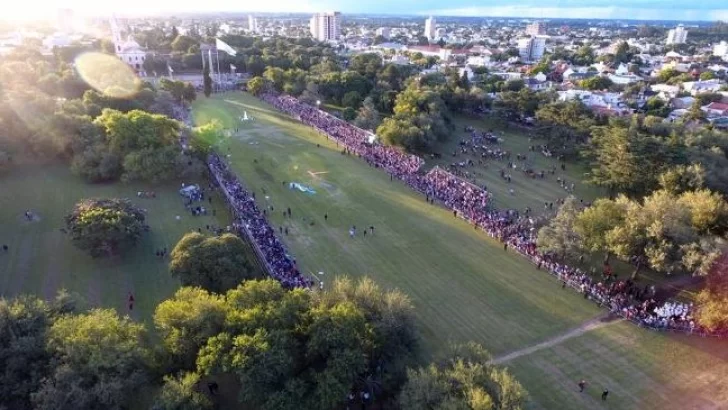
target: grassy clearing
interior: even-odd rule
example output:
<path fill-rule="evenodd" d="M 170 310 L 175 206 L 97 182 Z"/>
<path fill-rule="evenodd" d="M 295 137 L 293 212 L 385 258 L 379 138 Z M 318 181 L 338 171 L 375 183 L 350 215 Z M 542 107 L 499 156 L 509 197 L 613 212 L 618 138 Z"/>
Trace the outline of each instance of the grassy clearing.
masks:
<path fill-rule="evenodd" d="M 153 186 L 137 184 L 108 184 L 90 185 L 70 173 L 67 165 L 20 166 L 0 177 L 0 228 L 0 243 L 9 245 L 8 253 L 0 252 L 0 295 L 8 297 L 22 293 L 36 294 L 43 297 L 53 297 L 60 287 L 76 293 L 91 305 L 116 308 L 123 313 L 129 312 L 126 304 L 127 292 L 133 291 L 136 302 L 132 316 L 145 321 L 149 321 L 156 305 L 175 291 L 180 283 L 167 272 L 168 259 L 162 260 L 155 256 L 155 250 L 167 247 L 169 251 L 186 232 L 200 228 L 205 232 L 207 224 L 225 226 L 228 222 L 229 215 L 220 198 L 214 197 L 212 208 L 217 210 L 216 215 L 194 217 L 187 213 L 177 192 L 180 182 L 162 186 Z M 126 197 L 148 212 L 148 222 L 152 229 L 132 251 L 124 255 L 108 259 L 94 259 L 76 249 L 60 230 L 63 225 L 63 218 L 78 200 L 90 197 Z M 156 191 L 157 199 L 136 198 L 137 191 Z M 39 221 L 27 222 L 23 215 L 28 208 L 39 216 Z M 175 220 L 176 215 L 182 216 L 180 221 Z M 200 183 L 204 181 L 187 181 Z"/>
<path fill-rule="evenodd" d="M 260 205 L 268 207 L 273 225 L 290 230 L 283 238 L 303 269 L 326 283 L 335 274 L 368 275 L 386 287 L 397 287 L 411 296 L 416 307 L 420 326 L 430 352 L 435 353 L 449 340 L 474 340 L 482 343 L 496 356 L 546 341 L 600 314 L 598 309 L 572 292 L 561 290 L 558 283 L 526 262 L 439 207 L 427 205 L 416 193 L 360 160 L 342 155 L 339 148 L 322 136 L 246 94 L 228 93 L 195 102 L 194 117 L 198 125 L 217 118 L 228 128 L 239 131 L 220 144 L 220 150 L 229 156 L 233 169 L 256 194 Z M 532 395 L 531 408 L 583 409 L 588 408 L 717 408 L 728 406 L 724 385 L 717 387 L 728 374 L 724 343 L 672 337 L 647 332 L 630 325 L 616 323 L 508 363 Z M 539 194 L 504 199 L 498 206 L 525 199 L 540 204 L 553 188 L 544 184 Z M 592 381 L 592 400 L 572 393 L 580 377 Z M 608 402 L 603 404 L 595 393 L 605 384 L 613 392 Z M 315 189 L 316 194 L 307 194 L 287 187 L 293 181 Z M 255 119 L 241 124 L 237 119 L 245 109 Z M 375 236 L 362 237 L 362 228 L 375 225 Z M 358 228 L 357 238 L 349 238 L 348 230 L 353 224 Z M 290 206 L 293 218 L 285 218 L 281 212 Z M 577 187 L 577 195 L 589 195 L 588 188 Z M 501 197 L 492 181 L 488 187 Z M 677 371 L 679 378 L 670 378 Z M 498 180 L 497 169 L 492 170 Z"/>
<path fill-rule="evenodd" d="M 466 167 L 465 170 L 475 174 L 475 182 L 479 185 L 485 185 L 494 195 L 494 205 L 498 208 L 508 208 L 522 210 L 529 206 L 537 216 L 547 212 L 544 209 L 544 202 L 554 202 L 554 211 L 557 209 L 556 201 L 571 195 L 558 185 L 557 178 L 565 179 L 568 184 L 575 183 L 574 196 L 588 202 L 606 194 L 602 189 L 582 183 L 588 169 L 582 164 L 567 164 L 565 172 L 560 169 L 561 162 L 554 158 L 546 157 L 539 152 L 529 151 L 529 146 L 542 144 L 537 139 L 529 140 L 527 132 L 513 127 L 504 128 L 501 123 L 487 119 L 478 119 L 470 117 L 460 116 L 454 119 L 455 129 L 450 139 L 436 147 L 436 151 L 442 153 L 442 158 L 428 160 L 426 165 L 446 167 L 452 163 L 472 159 L 475 163 L 475 167 Z M 491 147 L 511 152 L 512 156 L 511 160 L 518 165 L 518 169 L 506 170 L 508 160 L 487 159 L 483 165 L 478 165 L 479 155 L 459 154 L 458 144 L 461 139 L 470 140 L 470 134 L 462 129 L 467 126 L 471 126 L 480 131 L 492 129 L 504 141 Z M 524 174 L 520 166 L 527 162 L 536 171 L 544 170 L 546 175 L 544 179 L 530 177 Z M 501 178 L 499 172 L 502 168 L 512 176 L 511 184 Z M 527 161 L 517 161 L 516 154 L 527 155 Z M 556 167 L 556 175 L 551 175 L 547 172 Z M 458 150 L 458 154 L 455 158 L 451 154 Z M 510 188 L 515 192 L 510 195 Z"/>

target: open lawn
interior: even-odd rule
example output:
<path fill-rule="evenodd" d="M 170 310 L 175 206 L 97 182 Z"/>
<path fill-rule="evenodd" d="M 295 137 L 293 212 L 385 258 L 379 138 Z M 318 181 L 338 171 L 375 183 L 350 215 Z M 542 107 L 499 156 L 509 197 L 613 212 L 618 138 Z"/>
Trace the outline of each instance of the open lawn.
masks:
<path fill-rule="evenodd" d="M 459 116 L 454 119 L 455 130 L 449 140 L 438 145 L 435 150 L 443 156 L 437 159 L 428 158 L 426 167 L 437 165 L 446 169 L 451 164 L 472 159 L 476 165 L 462 168 L 473 176 L 472 180 L 480 186 L 485 185 L 489 191 L 493 193 L 494 205 L 498 208 L 508 208 L 522 211 L 529 206 L 536 215 L 555 212 L 558 206 L 555 202 L 571 194 L 559 185 L 557 177 L 567 181 L 568 185 L 575 184 L 573 195 L 577 198 L 589 202 L 600 196 L 605 196 L 605 192 L 598 188 L 583 183 L 587 169 L 584 164 L 566 164 L 566 170 L 562 171 L 560 162 L 554 157 L 546 157 L 539 151 L 530 151 L 528 146 L 543 144 L 537 138 L 529 142 L 528 131 L 514 127 L 503 127 L 502 122 L 463 116 Z M 496 136 L 502 139 L 502 143 L 490 145 L 494 149 L 504 150 L 511 153 L 511 161 L 517 165 L 516 169 L 507 169 L 508 160 L 485 159 L 483 165 L 478 165 L 479 154 L 461 154 L 457 144 L 463 139 L 470 141 L 470 133 L 463 130 L 467 126 L 471 126 L 479 131 L 493 130 Z M 522 171 L 527 164 L 536 172 L 545 171 L 545 179 L 529 177 Z M 513 178 L 510 183 L 500 177 L 500 170 L 503 170 Z M 545 202 L 554 202 L 553 211 L 544 211 Z M 525 161 L 517 161 L 516 154 L 528 156 Z M 551 176 L 548 171 L 555 167 L 557 172 Z M 457 156 L 453 157 L 452 152 L 457 152 Z"/>
<path fill-rule="evenodd" d="M 9 245 L 8 253 L 0 250 L 0 295 L 8 297 L 22 293 L 28 293 L 50 298 L 61 288 L 79 294 L 89 305 L 117 308 L 120 313 L 128 313 L 126 304 L 128 291 L 133 292 L 136 301 L 132 317 L 149 322 L 155 306 L 162 300 L 172 295 L 179 285 L 179 281 L 171 277 L 167 269 L 168 258 L 160 259 L 154 254 L 156 250 L 166 247 L 169 251 L 186 232 L 200 228 L 205 232 L 206 224 L 224 226 L 228 224 L 229 215 L 220 198 L 214 197 L 212 207 L 217 215 L 194 217 L 187 212 L 178 193 L 179 182 L 161 186 L 152 186 L 136 184 L 104 184 L 92 185 L 71 174 L 66 165 L 18 166 L 0 177 L 0 243 Z M 73 246 L 69 238 L 62 234 L 63 218 L 78 200 L 91 197 L 128 197 L 138 206 L 148 211 L 147 222 L 151 229 L 134 249 L 123 255 L 111 258 L 94 259 Z M 156 199 L 143 199 L 136 196 L 137 191 L 156 191 Z M 27 209 L 38 215 L 38 221 L 27 222 L 23 216 Z M 203 183 L 203 181 L 185 181 L 189 183 Z M 175 219 L 176 215 L 182 216 L 180 222 Z"/>
<path fill-rule="evenodd" d="M 725 386 L 715 387 L 728 377 L 728 360 L 717 353 L 728 345 L 706 340 L 689 340 L 652 333 L 624 323 L 603 323 L 593 320 L 604 313 L 571 291 L 562 290 L 559 283 L 521 258 L 438 206 L 429 205 L 410 189 L 357 158 L 345 155 L 326 138 L 245 93 L 227 93 L 195 101 L 193 114 L 197 125 L 218 118 L 234 135 L 218 144 L 221 152 L 229 156 L 233 169 L 256 195 L 260 205 L 268 208 L 273 226 L 289 229 L 283 239 L 303 270 L 326 283 L 336 274 L 367 275 L 387 287 L 397 287 L 412 297 L 428 352 L 436 353 L 450 340 L 480 342 L 498 358 L 515 352 L 514 358 L 502 362 L 511 367 L 532 395 L 531 408 L 583 409 L 588 408 L 716 408 L 728 406 Z M 496 206 L 508 206 L 507 201 L 528 200 L 518 208 L 541 202 L 551 188 L 543 187 L 540 193 L 499 200 L 497 190 L 489 185 L 496 195 Z M 581 377 L 591 382 L 588 399 L 572 392 Z M 608 401 L 603 404 L 596 394 L 603 386 L 613 391 Z M 314 194 L 288 188 L 293 181 L 315 190 Z M 364 227 L 375 226 L 374 235 L 362 236 Z M 350 238 L 347 231 L 355 224 L 357 230 L 356 238 Z M 238 121 L 245 110 L 253 121 Z M 288 219 L 281 213 L 290 207 L 293 217 Z"/>

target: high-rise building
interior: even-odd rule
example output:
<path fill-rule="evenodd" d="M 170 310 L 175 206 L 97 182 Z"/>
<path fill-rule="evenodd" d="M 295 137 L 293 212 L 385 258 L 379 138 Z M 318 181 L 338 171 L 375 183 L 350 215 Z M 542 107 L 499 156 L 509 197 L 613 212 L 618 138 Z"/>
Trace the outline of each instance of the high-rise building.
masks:
<path fill-rule="evenodd" d="M 388 27 L 381 27 L 376 30 L 376 34 L 377 36 L 381 36 L 386 39 L 390 39 L 391 35 L 391 29 Z"/>
<path fill-rule="evenodd" d="M 341 12 L 333 12 L 318 13 L 312 16 L 310 23 L 310 32 L 314 38 L 320 41 L 334 41 L 338 40 L 341 34 Z"/>
<path fill-rule="evenodd" d="M 540 22 L 535 22 L 526 26 L 526 35 L 531 36 L 537 36 L 546 34 L 546 27 L 544 23 Z"/>
<path fill-rule="evenodd" d="M 257 25 L 257 21 L 255 17 L 251 15 L 249 15 L 248 18 L 248 30 L 252 33 L 257 33 L 258 29 Z"/>
<path fill-rule="evenodd" d="M 518 39 L 518 45 L 519 55 L 524 62 L 533 62 L 541 59 L 545 50 L 546 38 L 537 36 Z"/>
<path fill-rule="evenodd" d="M 685 43 L 687 38 L 688 32 L 683 25 L 679 25 L 674 29 L 668 31 L 666 42 L 667 45 L 674 44 L 681 44 Z"/>
<path fill-rule="evenodd" d="M 425 30 L 424 34 L 425 36 L 428 40 L 432 40 L 435 38 L 436 34 L 436 21 L 431 15 L 429 18 L 425 20 Z"/>

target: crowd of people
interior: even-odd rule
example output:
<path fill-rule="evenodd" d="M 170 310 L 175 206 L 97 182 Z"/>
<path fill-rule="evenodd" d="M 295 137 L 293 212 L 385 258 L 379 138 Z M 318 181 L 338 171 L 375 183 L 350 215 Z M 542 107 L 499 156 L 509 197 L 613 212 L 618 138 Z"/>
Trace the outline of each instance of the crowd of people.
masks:
<path fill-rule="evenodd" d="M 373 166 L 383 168 L 395 177 L 401 178 L 417 172 L 424 163 L 420 157 L 405 153 L 399 150 L 379 143 L 373 140 L 373 134 L 352 125 L 347 122 L 321 110 L 301 102 L 294 97 L 286 96 L 277 96 L 268 94 L 261 97 L 263 100 L 271 104 L 280 110 L 287 113 L 302 122 L 308 125 L 347 148 L 349 152 L 360 157 Z"/>
<path fill-rule="evenodd" d="M 217 154 L 209 155 L 208 164 L 211 172 L 233 210 L 235 218 L 233 225 L 240 235 L 249 238 L 252 242 L 267 268 L 268 272 L 285 286 L 290 288 L 299 287 L 310 287 L 312 283 L 311 279 L 304 276 L 297 267 L 295 259 L 289 255 L 285 247 L 268 222 L 265 210 L 261 211 L 256 205 L 254 195 L 245 189 L 235 175 Z"/>
<path fill-rule="evenodd" d="M 668 329 L 701 334 L 710 333 L 696 324 L 692 305 L 657 301 L 654 287 L 641 289 L 632 280 L 619 280 L 610 273 L 600 279 L 588 274 L 579 268 L 562 263 L 555 256 L 539 252 L 536 245 L 536 226 L 538 222 L 526 212 L 522 214 L 515 210 L 495 210 L 490 205 L 490 194 L 485 187 L 480 187 L 438 167 L 425 174 L 418 172 L 424 163 L 421 158 L 381 144 L 373 139 L 371 134 L 325 112 L 289 96 L 267 94 L 261 98 L 275 107 L 314 128 L 361 158 L 371 165 L 383 168 L 393 177 L 401 180 L 433 202 L 437 200 L 453 211 L 454 216 L 462 218 L 502 242 L 505 250 L 513 249 L 531 260 L 537 267 L 559 277 L 565 289 L 568 285 L 581 293 L 584 297 L 639 325 L 656 329 Z M 277 257 L 278 274 L 289 280 L 300 281 L 301 286 L 310 282 L 303 280 L 272 229 L 258 211 L 252 198 L 241 188 L 237 187 L 235 177 L 231 175 L 216 156 L 210 167 L 218 170 L 236 199 L 242 206 L 240 213 L 258 237 L 254 240 L 269 244 L 269 256 Z"/>

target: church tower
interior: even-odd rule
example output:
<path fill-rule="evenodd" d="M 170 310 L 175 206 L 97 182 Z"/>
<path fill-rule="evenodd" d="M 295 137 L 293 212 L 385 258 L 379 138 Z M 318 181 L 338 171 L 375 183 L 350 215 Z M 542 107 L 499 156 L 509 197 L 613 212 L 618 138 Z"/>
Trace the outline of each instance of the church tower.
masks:
<path fill-rule="evenodd" d="M 114 45 L 115 52 L 118 56 L 121 51 L 121 46 L 123 42 L 121 35 L 121 31 L 115 16 L 113 13 L 110 19 L 110 24 L 112 36 L 112 41 Z"/>

